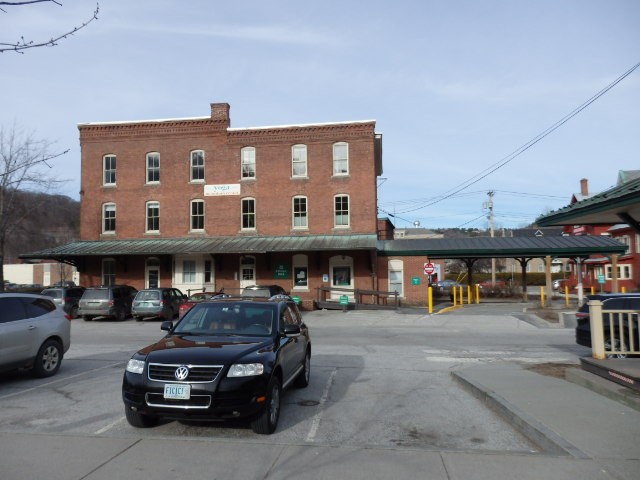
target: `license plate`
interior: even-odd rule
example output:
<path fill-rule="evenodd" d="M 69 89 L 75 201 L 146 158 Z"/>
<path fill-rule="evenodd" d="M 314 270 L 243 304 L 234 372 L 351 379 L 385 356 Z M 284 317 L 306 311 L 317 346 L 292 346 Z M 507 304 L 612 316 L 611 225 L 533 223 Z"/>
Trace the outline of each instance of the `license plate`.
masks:
<path fill-rule="evenodd" d="M 164 399 L 175 399 L 188 400 L 190 397 L 190 385 L 174 384 L 166 384 L 164 387 Z"/>

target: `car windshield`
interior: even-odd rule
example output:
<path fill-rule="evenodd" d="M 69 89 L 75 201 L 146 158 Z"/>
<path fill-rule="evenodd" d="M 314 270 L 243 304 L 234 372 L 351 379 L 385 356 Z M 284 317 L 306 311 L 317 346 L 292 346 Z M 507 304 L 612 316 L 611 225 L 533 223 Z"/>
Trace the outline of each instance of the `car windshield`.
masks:
<path fill-rule="evenodd" d="M 242 290 L 241 296 L 250 297 L 265 297 L 267 298 L 271 296 L 269 287 L 252 287 L 246 288 Z"/>
<path fill-rule="evenodd" d="M 109 299 L 109 290 L 107 289 L 89 289 L 84 292 L 83 297 L 84 300 L 103 299 Z"/>
<path fill-rule="evenodd" d="M 62 298 L 62 290 L 56 290 L 50 289 L 52 290 L 45 290 L 41 293 L 44 295 L 54 298 Z"/>
<path fill-rule="evenodd" d="M 195 305 L 182 319 L 177 325 L 173 333 L 178 334 L 208 335 L 270 336 L 274 330 L 274 305 L 263 305 L 228 303 L 201 303 Z"/>
<path fill-rule="evenodd" d="M 136 301 L 140 301 L 159 300 L 160 298 L 160 292 L 156 290 L 152 290 L 148 291 L 141 291 L 137 293 L 135 299 Z"/>

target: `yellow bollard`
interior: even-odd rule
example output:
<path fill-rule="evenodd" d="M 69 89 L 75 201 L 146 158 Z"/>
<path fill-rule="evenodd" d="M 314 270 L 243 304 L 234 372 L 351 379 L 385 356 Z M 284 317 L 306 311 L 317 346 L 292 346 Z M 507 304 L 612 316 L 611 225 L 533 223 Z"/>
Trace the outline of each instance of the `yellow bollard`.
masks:
<path fill-rule="evenodd" d="M 457 287 L 453 286 L 452 288 L 453 298 L 453 305 L 456 306 L 457 304 Z"/>
<path fill-rule="evenodd" d="M 626 288 L 627 287 L 623 286 L 621 288 L 621 293 L 626 293 Z"/>
<path fill-rule="evenodd" d="M 472 300 L 471 287 L 469 284 L 467 287 L 467 303 L 470 304 L 472 303 Z"/>
<path fill-rule="evenodd" d="M 428 289 L 428 310 L 429 314 L 432 314 L 433 312 L 433 287 L 429 286 Z"/>
<path fill-rule="evenodd" d="M 476 304 L 479 304 L 480 302 L 480 295 L 479 284 L 476 284 L 475 286 L 476 300 Z"/>
<path fill-rule="evenodd" d="M 459 305 L 461 306 L 465 305 L 464 304 L 463 288 L 461 285 L 459 288 Z"/>
<path fill-rule="evenodd" d="M 569 291 L 568 286 L 566 286 L 564 287 L 565 293 L 565 303 L 567 307 L 570 306 L 569 299 Z"/>
<path fill-rule="evenodd" d="M 541 306 L 544 307 L 545 305 L 545 294 L 544 287 L 540 287 L 541 295 Z"/>

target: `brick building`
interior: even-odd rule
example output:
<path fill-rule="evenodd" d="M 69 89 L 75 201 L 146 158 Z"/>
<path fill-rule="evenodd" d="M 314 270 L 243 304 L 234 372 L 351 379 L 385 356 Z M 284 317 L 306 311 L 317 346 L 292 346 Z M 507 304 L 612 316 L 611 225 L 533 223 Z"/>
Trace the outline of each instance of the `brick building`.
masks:
<path fill-rule="evenodd" d="M 376 248 L 377 238 L 377 178 L 382 172 L 381 135 L 375 132 L 375 121 L 363 121 L 249 128 L 231 128 L 228 103 L 211 104 L 211 116 L 196 118 L 79 124 L 82 157 L 81 206 L 81 242 L 87 248 L 78 250 L 76 260 L 83 284 L 128 283 L 138 288 L 172 285 L 183 290 L 221 290 L 235 292 L 246 285 L 278 283 L 308 304 L 314 301 L 316 287 L 323 285 L 367 289 L 388 288 L 379 284 Z"/>

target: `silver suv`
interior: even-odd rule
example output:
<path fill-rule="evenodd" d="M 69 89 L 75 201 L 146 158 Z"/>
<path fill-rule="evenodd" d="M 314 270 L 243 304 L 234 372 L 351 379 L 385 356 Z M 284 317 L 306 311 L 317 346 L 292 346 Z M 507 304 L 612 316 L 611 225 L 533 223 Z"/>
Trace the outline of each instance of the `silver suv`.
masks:
<path fill-rule="evenodd" d="M 64 354 L 70 348 L 70 316 L 64 313 L 61 307 L 55 305 L 51 298 L 42 295 L 13 293 L 0 293 L 0 371 L 6 371 L 24 368 L 31 368 L 35 376 L 44 377 L 52 376 L 59 370 Z"/>
<path fill-rule="evenodd" d="M 86 289 L 79 303 L 78 314 L 86 321 L 92 320 L 96 317 L 110 317 L 121 322 L 131 315 L 132 307 L 132 303 L 137 291 L 134 287 L 127 285 L 108 285 L 110 286 L 91 287 Z"/>

